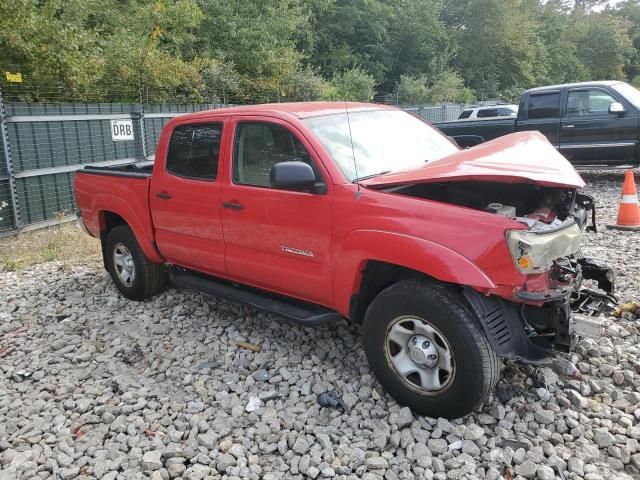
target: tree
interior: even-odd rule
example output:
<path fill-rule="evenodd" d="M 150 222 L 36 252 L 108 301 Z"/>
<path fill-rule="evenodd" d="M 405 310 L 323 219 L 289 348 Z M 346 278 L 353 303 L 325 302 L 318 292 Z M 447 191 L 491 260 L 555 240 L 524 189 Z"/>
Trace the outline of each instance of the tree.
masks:
<path fill-rule="evenodd" d="M 625 71 L 627 78 L 632 79 L 640 75 L 640 3 L 635 0 L 628 0 L 618 4 L 616 10 L 609 12 L 621 20 L 628 34 L 633 45 L 633 53 L 625 67 Z"/>
<path fill-rule="evenodd" d="M 566 6 L 566 2 L 562 0 L 550 0 L 540 6 L 538 21 L 540 37 L 546 48 L 547 68 L 545 72 L 541 72 L 539 80 L 540 84 L 551 84 L 584 81 L 589 79 L 589 71 L 578 57 L 577 52 L 577 45 L 574 38 L 575 22 L 575 16 L 571 15 L 571 9 Z"/>
<path fill-rule="evenodd" d="M 390 60 L 385 79 L 381 83 L 382 88 L 389 90 L 399 81 L 402 75 L 424 75 L 433 78 L 444 73 L 455 52 L 455 48 L 444 24 L 439 17 L 442 7 L 441 0 L 415 0 L 404 2 L 394 2 L 394 21 L 390 24 L 389 33 L 388 55 Z"/>
<path fill-rule="evenodd" d="M 452 62 L 455 68 L 480 97 L 491 97 L 505 90 L 517 88 L 522 89 L 536 84 L 547 72 L 548 62 L 544 46 L 538 33 L 537 12 L 537 3 L 530 0 L 469 0 L 460 25 L 453 26 L 452 34 L 458 41 L 458 54 Z M 452 3 L 458 0 L 447 0 Z"/>
<path fill-rule="evenodd" d="M 267 0 L 253 0 L 230 2 L 219 0 L 200 0 L 200 6 L 205 15 L 205 19 L 198 29 L 198 52 L 203 55 L 219 59 L 233 64 L 242 78 L 242 86 L 246 99 L 250 101 L 273 101 L 280 95 L 285 79 L 300 69 L 303 54 L 296 49 L 295 40 L 297 31 L 309 28 L 309 15 L 301 0 L 285 0 L 274 2 Z"/>
<path fill-rule="evenodd" d="M 5 0 L 0 3 L 0 68 L 5 71 L 21 71 L 25 79 L 23 100 L 139 101 L 142 92 L 144 101 L 231 101 L 235 103 L 332 98 L 371 99 L 375 88 L 388 97 L 390 91 L 411 102 L 470 99 L 473 92 L 480 98 L 516 98 L 526 87 L 602 78 L 633 79 L 640 76 L 640 1 L 628 0 L 607 6 L 607 0 L 399 0 L 244 0 L 231 2 L 222 0 Z"/>
<path fill-rule="evenodd" d="M 594 80 L 615 79 L 625 79 L 625 70 L 630 64 L 636 53 L 623 21 L 605 13 L 598 13 L 582 18 L 576 24 L 575 33 L 576 55 L 589 72 L 589 78 Z"/>
<path fill-rule="evenodd" d="M 309 62 L 320 69 L 323 74 L 330 77 L 358 67 L 370 73 L 378 83 L 385 79 L 391 61 L 389 45 L 389 28 L 394 19 L 394 9 L 387 0 L 335 0 L 328 4 L 312 2 L 313 16 L 314 40 L 310 54 Z"/>

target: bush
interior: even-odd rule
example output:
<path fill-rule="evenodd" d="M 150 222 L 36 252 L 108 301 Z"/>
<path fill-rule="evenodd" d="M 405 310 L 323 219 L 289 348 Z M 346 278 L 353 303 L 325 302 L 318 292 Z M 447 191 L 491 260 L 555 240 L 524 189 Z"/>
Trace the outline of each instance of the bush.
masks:
<path fill-rule="evenodd" d="M 464 85 L 463 79 L 456 73 L 452 71 L 446 71 L 430 82 L 425 76 L 418 76 L 402 75 L 397 88 L 398 100 L 400 104 L 415 104 L 449 102 L 470 103 L 476 99 L 472 91 Z"/>
<path fill-rule="evenodd" d="M 311 68 L 306 68 L 292 73 L 283 81 L 282 96 L 284 101 L 307 101 L 318 100 L 326 97 L 329 85 L 316 71 Z"/>
<path fill-rule="evenodd" d="M 422 76 L 401 75 L 399 83 L 397 87 L 397 97 L 400 104 L 408 105 L 430 103 L 430 94 L 426 77 Z"/>
<path fill-rule="evenodd" d="M 374 77 L 361 68 L 356 67 L 334 76 L 331 80 L 325 96 L 326 99 L 331 100 L 352 101 L 367 102 L 371 101 L 374 95 L 374 89 L 376 82 Z"/>

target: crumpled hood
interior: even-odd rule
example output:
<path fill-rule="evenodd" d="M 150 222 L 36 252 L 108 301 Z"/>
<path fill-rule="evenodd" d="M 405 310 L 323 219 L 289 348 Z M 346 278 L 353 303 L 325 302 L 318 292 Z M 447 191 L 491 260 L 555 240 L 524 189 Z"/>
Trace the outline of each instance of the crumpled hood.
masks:
<path fill-rule="evenodd" d="M 479 181 L 506 183 L 531 183 L 543 186 L 566 187 L 585 187 L 584 181 L 574 168 L 540 132 L 529 131 L 510 134 L 465 150 L 460 151 L 443 158 L 429 162 L 420 168 L 383 175 L 362 181 L 361 184 L 373 188 L 379 188 L 409 184 L 474 180 Z"/>

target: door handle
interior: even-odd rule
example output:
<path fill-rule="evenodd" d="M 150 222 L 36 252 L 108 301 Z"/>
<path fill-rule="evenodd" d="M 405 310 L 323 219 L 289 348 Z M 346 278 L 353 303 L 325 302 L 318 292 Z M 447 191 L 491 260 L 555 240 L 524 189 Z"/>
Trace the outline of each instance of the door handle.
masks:
<path fill-rule="evenodd" d="M 243 210 L 244 208 L 245 207 L 241 204 L 236 202 L 223 202 L 223 207 L 227 209 L 239 210 Z"/>
<path fill-rule="evenodd" d="M 568 125 L 563 125 L 563 128 L 575 128 L 575 125 L 573 124 L 566 124 Z"/>
<path fill-rule="evenodd" d="M 164 191 L 161 191 L 156 193 L 156 197 L 165 200 L 171 199 L 172 197 L 168 192 Z"/>

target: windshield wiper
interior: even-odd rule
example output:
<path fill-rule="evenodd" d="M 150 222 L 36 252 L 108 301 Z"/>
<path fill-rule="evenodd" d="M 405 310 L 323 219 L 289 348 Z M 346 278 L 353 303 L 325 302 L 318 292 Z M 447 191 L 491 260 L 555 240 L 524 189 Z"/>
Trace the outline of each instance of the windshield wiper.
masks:
<path fill-rule="evenodd" d="M 381 172 L 364 176 L 355 178 L 352 182 L 352 183 L 356 183 L 360 181 L 369 179 L 386 174 L 391 173 L 391 170 L 386 170 Z"/>

